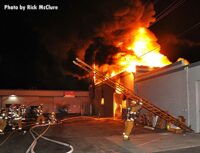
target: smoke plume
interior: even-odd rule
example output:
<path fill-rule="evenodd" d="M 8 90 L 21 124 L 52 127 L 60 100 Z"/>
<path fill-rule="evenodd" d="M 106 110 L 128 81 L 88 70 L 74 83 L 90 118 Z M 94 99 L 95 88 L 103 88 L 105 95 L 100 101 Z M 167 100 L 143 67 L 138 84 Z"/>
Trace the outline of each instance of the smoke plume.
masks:
<path fill-rule="evenodd" d="M 49 22 L 44 22 L 36 27 L 36 30 L 42 34 L 42 40 L 48 50 L 62 61 L 69 61 L 67 62 L 62 62 L 68 65 L 67 71 L 74 71 L 70 68 L 73 58 L 78 57 L 82 59 L 87 61 L 87 63 L 93 63 L 94 59 L 98 65 L 102 65 L 106 63 L 110 65 L 113 64 L 114 61 L 112 57 L 121 50 L 125 50 L 122 45 L 121 47 L 116 46 L 121 42 L 125 44 L 130 42 L 130 37 L 139 26 L 148 27 L 151 23 L 155 21 L 154 15 L 155 13 L 152 3 L 145 3 L 140 0 L 94 0 L 77 0 L 75 1 L 68 1 L 63 4 L 67 7 L 62 14 L 65 14 L 62 17 L 57 14 L 50 17 L 57 20 L 50 20 L 50 24 Z"/>

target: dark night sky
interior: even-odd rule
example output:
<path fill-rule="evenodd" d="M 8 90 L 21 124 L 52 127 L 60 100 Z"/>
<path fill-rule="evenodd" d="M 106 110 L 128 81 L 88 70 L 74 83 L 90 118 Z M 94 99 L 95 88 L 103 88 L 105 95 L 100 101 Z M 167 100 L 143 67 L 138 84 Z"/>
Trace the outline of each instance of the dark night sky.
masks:
<path fill-rule="evenodd" d="M 16 0 L 10 3 L 8 0 L 5 2 L 1 1 L 1 14 L 0 35 L 1 39 L 0 52 L 0 89 L 36 89 L 67 90 L 87 90 L 88 79 L 79 80 L 71 75 L 85 75 L 79 68 L 72 64 L 72 61 L 77 55 L 85 58 L 90 63 L 94 54 L 95 50 L 102 50 L 105 52 L 97 52 L 99 63 L 109 62 L 104 60 L 118 50 L 110 44 L 108 40 L 117 38 L 127 32 L 129 28 L 135 24 L 137 15 L 134 13 L 135 6 L 134 2 L 139 0 L 53 0 L 49 1 L 45 0 L 33 0 L 31 2 Z M 200 1 L 196 0 L 178 0 L 181 4 L 175 9 L 159 21 L 153 24 L 149 27 L 157 36 L 162 49 L 162 53 L 166 55 L 174 63 L 180 56 L 192 63 L 200 60 L 200 54 L 197 53 L 200 49 L 200 10 L 199 12 Z M 27 10 L 23 11 L 17 10 L 3 10 L 6 4 L 12 5 L 43 4 L 57 5 L 59 9 L 54 11 L 46 10 Z M 176 0 L 154 0 L 154 9 L 156 12 L 155 17 Z M 147 1 L 143 0 L 143 5 L 147 5 L 150 0 Z M 151 13 L 147 12 L 144 17 L 149 17 Z M 128 15 L 124 15 L 124 10 L 128 10 Z M 144 25 L 148 22 L 144 20 Z M 123 25 L 123 29 L 118 27 Z M 113 32 L 111 29 L 117 29 Z"/>

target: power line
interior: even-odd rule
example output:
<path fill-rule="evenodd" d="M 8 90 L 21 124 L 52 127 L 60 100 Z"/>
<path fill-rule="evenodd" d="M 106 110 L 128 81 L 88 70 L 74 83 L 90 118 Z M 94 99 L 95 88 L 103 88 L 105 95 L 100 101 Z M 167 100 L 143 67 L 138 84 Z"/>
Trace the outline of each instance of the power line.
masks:
<path fill-rule="evenodd" d="M 156 15 L 156 19 L 157 18 L 163 14 L 171 7 L 175 4 L 176 4 L 178 0 L 175 0 L 171 3 L 163 10 L 158 14 Z"/>
<path fill-rule="evenodd" d="M 196 28 L 200 27 L 200 20 L 199 22 L 190 27 L 181 33 L 176 36 L 180 37 L 183 36 L 185 34 L 195 28 Z"/>
<path fill-rule="evenodd" d="M 185 0 L 183 0 L 179 1 L 181 0 L 177 0 L 175 1 L 174 1 L 169 5 L 162 11 L 156 16 L 156 22 L 152 23 L 150 26 L 154 25 L 156 23 L 162 19 L 167 16 L 176 9 L 182 5 L 187 1 Z"/>
<path fill-rule="evenodd" d="M 200 27 L 200 21 L 198 22 L 192 26 L 188 28 L 184 31 L 181 33 L 176 36 L 179 37 L 194 29 L 196 28 L 196 29 Z M 157 48 L 153 48 L 153 49 L 148 51 L 140 56 L 139 57 L 145 56 L 146 54 L 150 54 L 149 53 L 154 51 L 160 47 L 155 47 Z"/>

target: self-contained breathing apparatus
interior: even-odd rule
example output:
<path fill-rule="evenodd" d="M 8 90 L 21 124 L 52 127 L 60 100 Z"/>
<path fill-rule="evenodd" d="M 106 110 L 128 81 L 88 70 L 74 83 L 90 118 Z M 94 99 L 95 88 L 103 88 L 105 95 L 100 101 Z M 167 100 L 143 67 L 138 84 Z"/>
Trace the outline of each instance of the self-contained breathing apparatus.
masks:
<path fill-rule="evenodd" d="M 133 100 L 129 102 L 129 105 L 126 110 L 125 128 L 123 134 L 123 139 L 125 140 L 129 140 L 130 135 L 132 130 L 135 126 L 135 124 L 136 120 L 139 115 L 142 105 L 142 103 L 141 102 L 133 101 Z"/>

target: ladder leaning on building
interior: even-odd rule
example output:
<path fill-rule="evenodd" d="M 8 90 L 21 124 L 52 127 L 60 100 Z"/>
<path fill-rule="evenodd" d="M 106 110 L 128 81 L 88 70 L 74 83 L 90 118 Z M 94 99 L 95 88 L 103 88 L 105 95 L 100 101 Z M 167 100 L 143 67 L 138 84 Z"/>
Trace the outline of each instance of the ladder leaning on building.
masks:
<path fill-rule="evenodd" d="M 123 94 L 130 99 L 138 102 L 139 103 L 143 103 L 142 107 L 149 111 L 167 121 L 168 122 L 173 124 L 185 131 L 188 132 L 192 132 L 193 130 L 178 119 L 169 114 L 165 111 L 161 109 L 152 103 L 145 99 L 134 94 L 134 92 L 123 85 L 119 83 L 115 82 L 115 81 L 108 77 L 104 74 L 96 69 L 95 69 L 86 63 L 81 60 L 77 58 L 76 59 L 73 63 L 89 73 L 94 73 L 96 76 L 97 77 L 106 84 L 122 93 Z"/>

